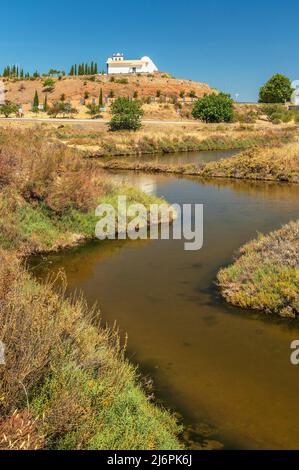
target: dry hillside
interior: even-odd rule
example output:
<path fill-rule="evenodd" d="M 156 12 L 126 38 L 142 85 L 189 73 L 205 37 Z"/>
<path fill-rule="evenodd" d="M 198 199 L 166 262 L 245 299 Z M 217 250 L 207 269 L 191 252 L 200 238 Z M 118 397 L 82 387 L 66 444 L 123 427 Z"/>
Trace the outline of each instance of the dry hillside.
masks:
<path fill-rule="evenodd" d="M 81 99 L 88 94 L 89 98 L 87 102 L 93 98 L 98 99 L 102 88 L 104 99 L 109 97 L 111 90 L 115 97 L 122 96 L 129 96 L 133 97 L 134 93 L 138 93 L 138 98 L 142 98 L 157 97 L 157 92 L 161 92 L 160 102 L 166 99 L 173 100 L 174 97 L 179 98 L 182 91 L 186 94 L 185 102 L 191 101 L 189 96 L 190 92 L 194 91 L 196 96 L 200 97 L 207 93 L 211 93 L 212 89 L 206 84 L 186 80 L 182 80 L 173 78 L 167 74 L 156 73 L 152 75 L 120 75 L 114 76 L 100 75 L 95 78 L 89 77 L 63 77 L 61 80 L 55 79 L 55 85 L 53 91 L 48 92 L 48 100 L 49 104 L 54 101 L 59 99 L 62 94 L 76 106 L 79 105 Z M 24 80 L 16 79 L 4 79 L 5 85 L 5 97 L 9 101 L 24 105 L 26 109 L 32 102 L 36 90 L 39 94 L 41 104 L 47 91 L 44 86 L 45 76 L 37 79 L 28 79 Z"/>

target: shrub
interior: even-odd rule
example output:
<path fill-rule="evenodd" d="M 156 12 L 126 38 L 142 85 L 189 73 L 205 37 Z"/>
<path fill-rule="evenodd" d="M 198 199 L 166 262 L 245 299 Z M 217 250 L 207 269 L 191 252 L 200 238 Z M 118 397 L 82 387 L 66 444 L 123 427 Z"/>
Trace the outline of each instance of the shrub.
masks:
<path fill-rule="evenodd" d="M 141 127 L 141 118 L 143 114 L 141 102 L 137 101 L 133 101 L 127 98 L 121 97 L 114 102 L 111 107 L 112 118 L 109 124 L 110 131 L 125 130 L 133 130 L 135 131 Z"/>
<path fill-rule="evenodd" d="M 56 101 L 53 105 L 48 111 L 48 115 L 51 116 L 56 117 L 61 114 L 64 117 L 78 113 L 77 109 L 73 107 L 71 103 L 70 102 L 60 101 Z"/>
<path fill-rule="evenodd" d="M 246 124 L 254 124 L 256 121 L 258 117 L 258 113 L 257 113 L 254 111 L 248 111 L 244 113 L 240 112 L 235 112 L 234 115 L 235 121 Z"/>
<path fill-rule="evenodd" d="M 259 97 L 259 101 L 263 103 L 283 103 L 291 100 L 291 96 L 293 91 L 291 85 L 291 81 L 285 76 L 281 74 L 275 74 L 260 90 Z"/>
<path fill-rule="evenodd" d="M 279 104 L 266 104 L 268 105 L 263 105 L 261 108 L 261 113 L 266 115 L 268 117 L 269 121 L 272 121 L 273 115 L 279 113 L 279 114 L 283 114 L 285 111 L 285 109 L 283 105 Z"/>
<path fill-rule="evenodd" d="M 210 95 L 206 95 L 195 103 L 192 110 L 192 114 L 195 119 L 199 119 L 205 122 L 209 123 L 232 122 L 234 117 L 233 102 L 229 95 L 221 93 L 218 95 L 214 94 Z"/>
<path fill-rule="evenodd" d="M 53 90 L 55 86 L 55 80 L 52 78 L 47 78 L 43 83 L 43 87 L 47 89 L 48 91 L 49 89 Z"/>
<path fill-rule="evenodd" d="M 19 110 L 19 106 L 15 104 L 11 103 L 6 103 L 8 104 L 4 104 L 0 105 L 0 114 L 5 116 L 5 118 L 10 118 L 8 117 L 12 114 L 17 114 Z"/>
<path fill-rule="evenodd" d="M 91 104 L 87 104 L 87 106 L 86 106 L 88 110 L 87 112 L 92 118 L 99 117 L 100 111 L 100 105 L 97 105 L 93 103 L 89 103 Z"/>
<path fill-rule="evenodd" d="M 83 169 L 79 172 L 67 172 L 54 179 L 54 180 L 49 186 L 47 190 L 48 195 L 45 199 L 47 206 L 58 214 L 62 214 L 71 209 L 75 209 L 81 212 L 87 212 L 95 207 L 101 195 L 101 190 L 91 179 L 91 174 L 88 175 Z"/>
<path fill-rule="evenodd" d="M 126 78 L 121 78 L 114 81 L 117 83 L 120 84 L 128 84 L 128 79 Z"/>

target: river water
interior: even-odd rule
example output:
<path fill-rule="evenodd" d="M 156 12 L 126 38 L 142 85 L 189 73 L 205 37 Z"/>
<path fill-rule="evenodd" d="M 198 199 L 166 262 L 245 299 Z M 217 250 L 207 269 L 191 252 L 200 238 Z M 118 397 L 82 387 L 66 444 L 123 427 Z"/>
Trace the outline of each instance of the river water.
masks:
<path fill-rule="evenodd" d="M 299 338 L 298 324 L 261 313 L 243 310 L 227 305 L 219 295 L 215 281 L 218 268 L 231 263 L 238 248 L 261 232 L 267 232 L 299 217 L 299 187 L 285 184 L 229 181 L 223 180 L 204 181 L 194 178 L 182 178 L 160 175 L 122 174 L 117 178 L 126 178 L 135 185 L 163 197 L 171 203 L 199 203 L 204 205 L 204 247 L 199 251 L 184 251 L 184 242 L 179 240 L 93 242 L 66 252 L 32 260 L 32 270 L 40 278 L 63 267 L 66 273 L 69 292 L 82 291 L 90 304 L 97 302 L 101 308 L 103 320 L 111 324 L 116 321 L 122 334 L 128 333 L 128 358 L 154 379 L 156 396 L 167 406 L 179 412 L 184 417 L 184 422 L 195 430 L 205 422 L 214 429 L 213 438 L 223 443 L 226 448 L 245 449 L 299 449 L 299 367 L 290 365 L 290 342 Z"/>

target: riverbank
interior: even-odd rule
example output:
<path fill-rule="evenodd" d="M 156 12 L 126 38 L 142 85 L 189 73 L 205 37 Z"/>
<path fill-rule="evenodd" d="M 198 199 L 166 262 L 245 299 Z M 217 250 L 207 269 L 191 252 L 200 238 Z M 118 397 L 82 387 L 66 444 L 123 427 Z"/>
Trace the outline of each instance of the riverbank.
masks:
<path fill-rule="evenodd" d="M 249 243 L 240 249 L 239 256 L 233 265 L 219 271 L 218 280 L 222 295 L 231 304 L 244 308 L 256 309 L 290 318 L 296 318 L 299 314 L 299 221 L 284 226 L 279 230 L 273 232 L 268 235 L 262 235 L 257 239 Z"/>
<path fill-rule="evenodd" d="M 193 126 L 165 124 L 161 123 L 158 130 L 156 126 L 148 124 L 138 131 L 133 133 L 128 131 L 113 133 L 103 129 L 88 129 L 84 130 L 75 126 L 66 126 L 59 130 L 51 129 L 48 135 L 54 137 L 71 147 L 74 147 L 82 152 L 84 156 L 93 158 L 136 155 L 164 153 L 200 151 L 214 150 L 247 149 L 255 146 L 278 145 L 282 142 L 290 141 L 296 134 L 297 126 L 282 126 L 275 128 L 269 128 L 268 126 L 231 124 L 204 124 L 195 122 Z"/>
<path fill-rule="evenodd" d="M 275 146 L 269 145 L 268 147 L 262 146 L 245 151 L 238 155 L 223 159 L 206 163 L 196 165 L 192 164 L 172 164 L 152 162 L 132 161 L 127 161 L 124 159 L 118 159 L 104 160 L 99 162 L 99 166 L 104 169 L 141 171 L 152 173 L 170 173 L 180 175 L 198 176 L 204 178 L 225 178 L 288 182 L 293 183 L 299 183 L 299 143 L 285 143 L 284 145 Z M 284 141 L 288 142 L 288 138 Z"/>
<path fill-rule="evenodd" d="M 1 135 L 0 194 L 0 295 L 1 309 L 0 340 L 4 343 L 6 364 L 0 368 L 0 449 L 127 449 L 180 449 L 181 445 L 177 438 L 180 430 L 171 414 L 152 403 L 149 397 L 153 392 L 142 386 L 137 371 L 126 361 L 118 332 L 100 325 L 100 312 L 88 309 L 83 300 L 65 300 L 63 289 L 52 279 L 40 285 L 21 264 L 21 258 L 32 253 L 53 251 L 76 244 L 94 236 L 96 220 L 93 209 L 101 202 L 109 203 L 116 207 L 117 194 L 126 195 L 128 202 L 140 202 L 147 206 L 162 199 L 146 195 L 137 189 L 126 186 L 117 186 L 87 162 L 73 149 L 46 139 L 42 132 L 26 130 L 21 132 L 6 130 Z"/>

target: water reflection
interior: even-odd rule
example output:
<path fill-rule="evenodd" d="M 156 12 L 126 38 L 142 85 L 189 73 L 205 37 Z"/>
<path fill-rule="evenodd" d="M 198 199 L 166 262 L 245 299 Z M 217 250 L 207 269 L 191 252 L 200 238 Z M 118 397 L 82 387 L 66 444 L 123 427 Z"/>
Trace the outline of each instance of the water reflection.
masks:
<path fill-rule="evenodd" d="M 167 176 L 121 174 L 121 178 L 129 178 L 132 183 L 149 186 L 159 196 L 163 196 L 171 203 L 204 203 L 204 248 L 197 252 L 185 252 L 181 240 L 164 240 L 135 242 L 125 241 L 96 242 L 59 255 L 51 255 L 41 264 L 41 258 L 32 263 L 40 266 L 33 271 L 42 277 L 64 266 L 69 284 L 69 292 L 81 289 L 91 305 L 96 301 L 100 304 L 104 320 L 111 322 L 117 321 L 122 332 L 129 332 L 129 357 L 154 378 L 157 396 L 183 414 L 186 423 L 194 430 L 203 423 L 208 423 L 217 429 L 210 440 L 224 442 L 227 447 L 242 448 L 299 448 L 299 368 L 290 365 L 290 342 L 299 336 L 297 325 L 255 312 L 249 312 L 226 305 L 222 300 L 215 285 L 216 274 L 220 266 L 230 263 L 236 250 L 260 231 L 267 232 L 299 216 L 299 187 L 289 185 L 236 182 L 221 180 L 205 183 L 193 178 L 186 179 Z"/>

